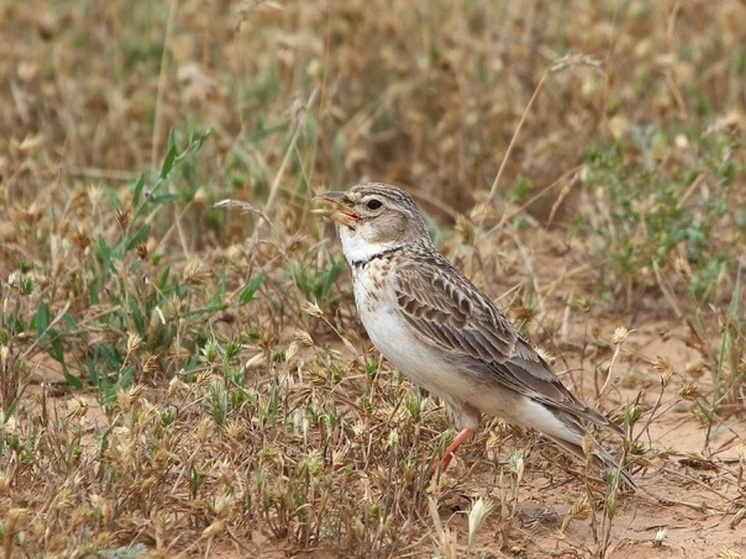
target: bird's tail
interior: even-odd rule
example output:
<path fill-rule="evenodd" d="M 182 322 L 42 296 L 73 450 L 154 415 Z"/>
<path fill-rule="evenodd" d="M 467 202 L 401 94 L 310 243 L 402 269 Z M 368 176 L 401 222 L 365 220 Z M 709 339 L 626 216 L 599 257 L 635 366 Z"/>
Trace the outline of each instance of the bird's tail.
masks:
<path fill-rule="evenodd" d="M 599 445 L 594 442 L 594 460 L 598 466 L 617 472 L 626 485 L 636 491 L 638 487 L 630 473 L 618 463 L 618 462 L 609 452 Z M 581 444 L 566 440 L 555 436 L 546 435 L 560 446 L 584 460 L 586 456 Z"/>

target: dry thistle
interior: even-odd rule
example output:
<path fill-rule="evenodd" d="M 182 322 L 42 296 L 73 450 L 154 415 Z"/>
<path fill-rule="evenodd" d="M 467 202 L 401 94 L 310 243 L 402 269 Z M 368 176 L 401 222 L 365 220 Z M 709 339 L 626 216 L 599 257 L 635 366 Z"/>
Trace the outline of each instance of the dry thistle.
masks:
<path fill-rule="evenodd" d="M 70 423 L 77 422 L 82 418 L 86 416 L 89 410 L 88 405 L 82 398 L 76 398 L 71 401 L 71 407 L 66 417 L 66 422 Z"/>
<path fill-rule="evenodd" d="M 509 469 L 514 476 L 512 488 L 512 508 L 510 514 L 510 518 L 515 513 L 518 501 L 521 484 L 524 473 L 525 465 L 523 454 L 517 450 L 511 453 L 508 461 Z"/>
<path fill-rule="evenodd" d="M 686 373 L 694 379 L 696 380 L 702 378 L 709 370 L 707 364 L 701 361 L 697 361 L 699 362 L 688 363 L 685 369 Z"/>
<path fill-rule="evenodd" d="M 192 260 L 188 262 L 183 271 L 182 276 L 184 283 L 197 286 L 206 284 L 211 279 L 212 275 L 211 271 L 202 260 Z"/>
<path fill-rule="evenodd" d="M 482 226 L 497 219 L 497 213 L 495 205 L 489 201 L 479 203 L 471 210 L 470 217 L 472 223 L 477 225 Z"/>
<path fill-rule="evenodd" d="M 664 389 L 667 386 L 670 380 L 675 373 L 673 365 L 669 359 L 665 357 L 658 356 L 653 363 L 653 368 L 661 374 L 660 381 L 661 379 L 661 385 Z"/>
<path fill-rule="evenodd" d="M 399 434 L 397 428 L 392 428 L 389 433 L 387 441 L 387 447 L 391 449 L 396 449 L 399 445 Z"/>
<path fill-rule="evenodd" d="M 462 242 L 467 245 L 474 243 L 474 226 L 472 222 L 467 217 L 462 214 L 458 214 L 456 217 L 456 223 L 454 229 L 461 234 L 462 238 Z"/>
<path fill-rule="evenodd" d="M 115 219 L 121 231 L 125 231 L 130 221 L 130 213 L 129 209 L 124 209 L 120 210 L 115 210 Z"/>
<path fill-rule="evenodd" d="M 309 333 L 303 330 L 296 330 L 293 334 L 293 339 L 295 343 L 302 347 L 313 347 L 314 345 L 313 339 Z"/>
<path fill-rule="evenodd" d="M 285 360 L 288 364 L 298 352 L 299 348 L 299 344 L 293 340 L 289 345 L 285 353 Z"/>
<path fill-rule="evenodd" d="M 586 457 L 589 464 L 591 463 L 595 452 L 596 444 L 592 434 L 590 432 L 585 434 L 582 440 L 582 448 L 583 452 Z"/>
<path fill-rule="evenodd" d="M 301 310 L 310 316 L 317 318 L 323 318 L 324 314 L 322 310 L 316 302 L 312 303 L 306 300 L 301 303 Z"/>
<path fill-rule="evenodd" d="M 10 483 L 10 481 L 4 472 L 0 472 L 0 497 L 6 496 Z M 2 431 L 0 431 L 0 435 L 3 435 Z"/>
<path fill-rule="evenodd" d="M 214 208 L 233 207 L 240 208 L 244 213 L 248 213 L 259 216 L 262 219 L 273 229 L 274 227 L 271 221 L 264 212 L 247 202 L 238 200 L 228 199 L 219 201 L 213 205 Z"/>
<path fill-rule="evenodd" d="M 216 435 L 215 424 L 213 420 L 209 417 L 203 417 L 197 425 L 195 430 L 197 438 L 204 443 L 206 443 L 214 439 Z"/>
<path fill-rule="evenodd" d="M 572 520 L 579 518 L 586 518 L 592 510 L 590 501 L 587 494 L 583 494 L 574 501 L 573 502 L 568 513 L 565 517 L 560 528 L 560 533 L 564 533 L 566 531 L 567 527 Z"/>
<path fill-rule="evenodd" d="M 211 525 L 204 529 L 202 533 L 203 538 L 210 539 L 223 532 L 226 528 L 226 524 L 224 520 L 218 520 L 214 521 Z"/>
<path fill-rule="evenodd" d="M 324 461 L 322 456 L 318 449 L 312 449 L 307 456 L 304 462 L 303 461 L 303 466 L 307 473 L 312 477 L 317 476 L 323 469 L 324 465 Z"/>
<path fill-rule="evenodd" d="M 664 527 L 660 527 L 657 532 L 651 545 L 655 548 L 662 547 L 663 543 L 667 536 L 667 529 Z"/>
<path fill-rule="evenodd" d="M 629 330 L 623 326 L 621 326 L 616 328 L 612 337 L 612 343 L 616 346 L 622 345 L 626 340 L 629 334 Z"/>
<path fill-rule="evenodd" d="M 675 271 L 682 279 L 688 283 L 692 280 L 692 271 L 691 266 L 687 258 L 679 253 L 674 259 L 673 266 Z"/>
<path fill-rule="evenodd" d="M 698 384 L 691 382 L 686 382 L 680 389 L 678 393 L 683 399 L 690 401 L 696 401 L 701 395 L 701 391 Z"/>
<path fill-rule="evenodd" d="M 491 513 L 494 507 L 494 503 L 490 500 L 480 496 L 479 498 L 472 502 L 471 508 L 468 514 L 468 546 L 471 547 L 475 536 Z M 523 462 L 521 457 L 520 463 Z"/>
<path fill-rule="evenodd" d="M 729 522 L 729 528 L 734 529 L 741 523 L 746 516 L 746 507 L 742 507 L 736 512 Z"/>
<path fill-rule="evenodd" d="M 434 529 L 434 539 L 439 549 L 440 555 L 443 559 L 455 559 L 458 555 L 456 549 L 457 539 L 446 526 L 442 523 L 438 509 L 437 499 L 429 495 L 428 500 L 429 510 Z"/>
<path fill-rule="evenodd" d="M 214 498 L 211 505 L 212 510 L 217 517 L 223 519 L 227 517 L 235 502 L 235 497 L 232 495 L 223 493 L 216 496 Z M 218 476 L 224 479 L 232 480 L 232 476 L 227 476 L 224 474 Z"/>
<path fill-rule="evenodd" d="M 147 374 L 158 373 L 162 368 L 160 358 L 157 354 L 154 354 L 149 352 L 145 352 L 143 356 L 142 367 L 143 372 Z"/>
<path fill-rule="evenodd" d="M 142 339 L 138 333 L 130 331 L 128 335 L 126 349 L 127 353 L 131 354 L 137 351 L 140 346 L 142 342 Z"/>

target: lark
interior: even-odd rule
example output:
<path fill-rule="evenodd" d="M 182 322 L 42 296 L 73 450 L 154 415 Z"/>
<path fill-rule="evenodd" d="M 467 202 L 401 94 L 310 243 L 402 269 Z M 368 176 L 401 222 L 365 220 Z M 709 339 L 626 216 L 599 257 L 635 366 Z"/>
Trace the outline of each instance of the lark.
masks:
<path fill-rule="evenodd" d="M 457 433 L 439 462 L 442 470 L 448 466 L 454 453 L 478 428 L 482 414 L 501 417 L 509 422 L 536 429 L 573 454 L 584 458 L 583 443 L 587 422 L 624 434 L 621 428 L 583 403 L 566 388 L 539 353 L 523 338 L 501 310 L 436 249 L 427 232 L 424 221 L 412 197 L 401 188 L 381 183 L 367 183 L 354 186 L 346 191 L 333 191 L 320 195 L 325 207 L 315 211 L 329 217 L 336 223 L 344 255 L 353 275 L 355 303 L 361 320 L 372 342 L 384 357 L 416 384 L 450 405 Z M 617 472 L 630 488 L 637 487 L 631 476 L 602 446 L 592 443 L 596 462 Z"/>

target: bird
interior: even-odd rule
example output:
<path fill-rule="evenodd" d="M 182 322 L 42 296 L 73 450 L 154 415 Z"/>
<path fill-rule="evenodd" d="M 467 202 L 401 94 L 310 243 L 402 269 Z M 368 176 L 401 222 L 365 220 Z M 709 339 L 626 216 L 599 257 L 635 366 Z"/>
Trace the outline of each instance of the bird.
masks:
<path fill-rule="evenodd" d="M 584 459 L 583 440 L 588 431 L 584 421 L 609 429 L 622 437 L 625 433 L 620 427 L 581 401 L 563 384 L 547 362 L 522 336 L 501 310 L 434 246 L 422 216 L 411 195 L 399 187 L 379 182 L 356 184 L 345 191 L 329 191 L 315 197 L 323 202 L 314 212 L 332 220 L 336 225 L 344 256 L 352 273 L 355 304 L 362 323 L 371 341 L 384 357 L 413 382 L 449 405 L 457 433 L 445 450 L 439 464 L 441 471 L 447 468 L 455 451 L 478 430 L 482 414 L 500 417 L 508 422 L 536 429 L 571 453 Z M 606 449 L 593 441 L 593 459 L 600 466 L 616 472 L 631 489 L 637 488 L 633 478 Z"/>

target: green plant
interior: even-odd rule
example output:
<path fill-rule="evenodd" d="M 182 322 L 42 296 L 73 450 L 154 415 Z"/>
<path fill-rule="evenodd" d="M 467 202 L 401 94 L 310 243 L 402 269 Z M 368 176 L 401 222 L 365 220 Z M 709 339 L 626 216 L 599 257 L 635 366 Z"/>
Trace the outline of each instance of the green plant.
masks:
<path fill-rule="evenodd" d="M 723 243 L 718 234 L 723 219 L 732 219 L 735 209 L 724 203 L 733 186 L 730 164 L 716 159 L 717 147 L 702 141 L 695 168 L 691 168 L 690 162 L 676 159 L 674 142 L 659 129 L 651 126 L 646 128 L 634 128 L 629 142 L 621 141 L 608 147 L 591 149 L 583 173 L 583 179 L 595 199 L 594 214 L 585 216 L 585 222 L 596 234 L 595 249 L 600 257 L 599 286 L 606 291 L 610 285 L 623 286 L 627 305 L 631 305 L 641 290 L 658 288 L 662 269 L 664 276 L 671 275 L 675 258 L 680 259 L 679 268 L 684 265 L 697 270 L 682 287 L 690 292 L 698 304 L 702 305 L 718 296 L 717 287 L 733 247 Z M 667 173 L 660 173 L 659 159 L 671 159 Z M 718 192 L 714 195 L 707 193 L 711 181 Z"/>
<path fill-rule="evenodd" d="M 346 264 L 342 256 L 335 254 L 330 256 L 329 260 L 323 268 L 317 269 L 309 267 L 307 262 L 303 261 L 293 266 L 292 271 L 292 276 L 296 285 L 307 300 L 329 308 L 333 311 L 339 307 L 340 302 L 338 297 L 333 291 L 334 284 L 346 269 Z"/>
<path fill-rule="evenodd" d="M 713 390 L 706 394 L 697 394 L 695 413 L 706 427 L 705 438 L 705 448 L 721 434 L 729 429 L 728 417 L 740 414 L 743 408 L 742 401 L 746 384 L 746 325 L 743 320 L 743 307 L 744 287 L 742 283 L 743 273 L 743 265 L 739 265 L 730 303 L 723 311 L 717 313 L 720 333 L 717 345 L 714 349 L 704 337 L 703 313 L 698 313 L 690 325 L 700 342 L 699 348 L 708 363 L 707 369 L 711 370 Z"/>

